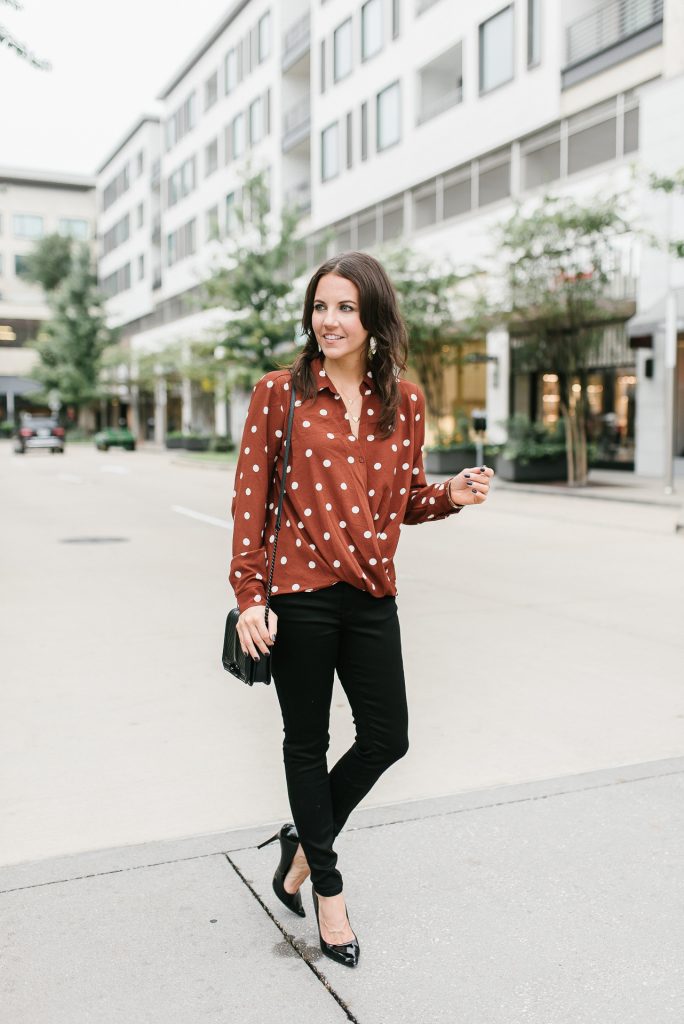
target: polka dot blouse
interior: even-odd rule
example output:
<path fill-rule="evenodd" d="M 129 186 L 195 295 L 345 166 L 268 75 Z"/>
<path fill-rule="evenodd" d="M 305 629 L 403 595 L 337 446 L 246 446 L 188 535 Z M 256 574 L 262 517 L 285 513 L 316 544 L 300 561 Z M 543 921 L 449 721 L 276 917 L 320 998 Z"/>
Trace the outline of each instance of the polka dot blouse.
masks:
<path fill-rule="evenodd" d="M 417 524 L 447 517 L 462 510 L 451 503 L 445 483 L 427 484 L 422 459 L 425 430 L 425 398 L 417 384 L 400 379 L 401 400 L 395 431 L 384 439 L 373 433 L 380 414 L 380 402 L 370 370 L 361 386 L 362 406 L 358 440 L 351 430 L 344 403 L 316 356 L 311 367 L 319 383 L 315 399 L 296 400 L 286 486 L 272 587 L 273 594 L 313 591 L 343 580 L 378 597 L 397 594 L 393 561 L 402 524 Z M 281 446 L 287 429 L 291 381 L 289 370 L 267 372 L 254 386 L 239 451 L 231 511 L 234 522 L 232 557 L 229 576 L 241 612 L 250 606 L 264 604 L 273 547 L 282 462 Z"/>

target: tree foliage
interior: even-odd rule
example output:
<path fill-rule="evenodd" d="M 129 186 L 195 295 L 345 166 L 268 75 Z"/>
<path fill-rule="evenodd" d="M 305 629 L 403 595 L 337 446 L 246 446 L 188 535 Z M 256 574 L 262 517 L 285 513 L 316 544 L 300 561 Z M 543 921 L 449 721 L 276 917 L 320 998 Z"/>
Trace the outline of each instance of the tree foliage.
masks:
<path fill-rule="evenodd" d="M 80 406 L 94 400 L 99 394 L 99 375 L 103 351 L 115 340 L 115 334 L 106 327 L 102 296 L 97 290 L 97 282 L 88 245 L 81 245 L 74 252 L 70 272 L 49 298 L 52 315 L 42 326 L 40 338 L 34 344 L 40 360 L 32 374 L 42 384 L 45 392 L 56 391 L 62 402 Z"/>
<path fill-rule="evenodd" d="M 45 292 L 49 294 L 55 290 L 67 276 L 71 268 L 73 241 L 68 237 L 55 233 L 46 236 L 36 244 L 34 248 L 25 258 L 25 266 L 23 277 L 41 285 Z"/>
<path fill-rule="evenodd" d="M 620 197 L 615 196 L 583 202 L 574 198 L 546 196 L 533 207 L 525 210 L 520 206 L 495 232 L 494 257 L 501 289 L 499 299 L 489 303 L 486 315 L 490 326 L 496 322 L 506 324 L 520 362 L 558 374 L 560 386 L 560 412 L 565 425 L 569 483 L 586 483 L 588 468 L 586 437 L 587 417 L 586 388 L 573 389 L 573 377 L 582 380 L 603 339 L 605 326 L 620 316 L 610 295 L 610 284 L 616 269 L 617 238 L 630 230 Z"/>
<path fill-rule="evenodd" d="M 48 61 L 39 58 L 34 55 L 25 44 L 19 41 L 5 26 L 0 24 L 0 45 L 4 46 L 13 51 L 20 57 L 28 62 L 34 67 L 41 70 L 50 70 L 51 65 Z M 23 5 L 17 0 L 0 0 L 0 3 L 10 7 L 14 10 L 19 11 L 23 9 Z"/>
<path fill-rule="evenodd" d="M 457 362 L 461 355 L 461 344 L 466 339 L 455 330 L 460 298 L 460 285 L 467 275 L 459 273 L 454 267 L 444 261 L 437 263 L 407 246 L 387 250 L 380 257 L 394 285 L 399 301 L 400 309 L 408 330 L 410 345 L 410 360 L 425 394 L 428 412 L 436 418 L 448 412 L 444 407 L 444 368 Z"/>
<path fill-rule="evenodd" d="M 270 206 L 267 190 L 262 173 L 252 174 L 248 168 L 243 177 L 244 187 L 239 191 L 242 199 L 235 207 L 236 228 L 232 237 L 226 240 L 216 266 L 204 285 L 204 304 L 206 308 L 219 307 L 227 311 L 226 321 L 213 335 L 211 341 L 193 345 L 198 374 L 215 373 L 219 365 L 228 371 L 233 382 L 248 388 L 263 374 L 290 360 L 298 347 L 298 321 L 301 316 L 302 299 L 293 283 L 305 270 L 302 247 L 295 234 L 299 216 L 293 211 L 285 208 L 275 231 L 270 223 Z M 216 348 L 223 354 L 220 363 L 213 356 Z"/>

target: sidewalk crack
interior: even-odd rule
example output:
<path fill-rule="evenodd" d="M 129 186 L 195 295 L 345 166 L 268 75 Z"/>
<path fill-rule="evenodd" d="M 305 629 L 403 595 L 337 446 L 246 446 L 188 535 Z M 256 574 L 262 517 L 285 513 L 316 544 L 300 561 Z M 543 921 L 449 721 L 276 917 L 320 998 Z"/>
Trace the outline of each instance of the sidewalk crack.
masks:
<path fill-rule="evenodd" d="M 281 924 L 262 899 L 254 888 L 231 858 L 228 853 L 223 853 L 226 859 L 240 879 L 264 911 L 281 933 L 286 941 L 326 989 L 339 1005 L 346 1015 L 348 1020 L 354 1024 L 360 1024 L 359 1020 L 351 1011 L 341 996 L 337 993 L 323 973 L 307 958 L 295 939 Z"/>

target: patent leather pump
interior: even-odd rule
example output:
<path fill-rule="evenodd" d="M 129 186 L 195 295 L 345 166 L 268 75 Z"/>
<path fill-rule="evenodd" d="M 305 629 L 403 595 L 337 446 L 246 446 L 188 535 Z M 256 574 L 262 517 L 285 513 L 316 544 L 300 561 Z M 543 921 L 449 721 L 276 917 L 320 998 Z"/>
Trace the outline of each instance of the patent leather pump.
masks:
<path fill-rule="evenodd" d="M 284 880 L 292 863 L 299 844 L 299 839 L 293 823 L 285 823 L 277 833 L 257 846 L 258 850 L 279 839 L 280 841 L 281 855 L 279 863 L 274 874 L 272 883 L 274 892 L 286 907 L 301 917 L 306 916 L 299 891 L 289 894 L 284 887 Z"/>
<path fill-rule="evenodd" d="M 319 905 L 318 896 L 312 887 L 312 894 L 319 935 L 320 947 L 323 953 L 334 961 L 350 967 L 354 967 L 358 964 L 360 955 L 360 947 L 356 937 L 348 943 L 338 944 L 332 944 L 325 941 L 322 936 L 321 932 L 319 916 Z M 347 914 L 347 920 L 349 924 L 349 919 Z"/>

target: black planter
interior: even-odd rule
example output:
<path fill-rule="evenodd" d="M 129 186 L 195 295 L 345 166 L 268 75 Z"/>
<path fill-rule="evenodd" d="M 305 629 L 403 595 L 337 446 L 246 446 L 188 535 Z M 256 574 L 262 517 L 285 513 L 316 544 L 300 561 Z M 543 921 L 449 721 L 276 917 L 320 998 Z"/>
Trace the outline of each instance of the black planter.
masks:
<path fill-rule="evenodd" d="M 184 440 L 181 438 L 168 438 L 168 436 L 165 440 L 165 447 L 168 449 L 180 449 L 184 447 Z"/>
<path fill-rule="evenodd" d="M 496 463 L 496 475 L 501 479 L 514 482 L 537 482 L 562 481 L 567 480 L 567 459 L 565 455 L 551 456 L 538 459 L 534 459 L 524 463 L 519 460 L 506 458 L 499 453 Z"/>
<path fill-rule="evenodd" d="M 441 450 L 426 450 L 424 458 L 424 467 L 426 472 L 437 474 L 457 474 L 476 463 L 476 450 L 474 446 L 470 448 L 457 448 Z"/>
<path fill-rule="evenodd" d="M 185 438 L 182 447 L 189 451 L 208 451 L 210 443 L 210 438 Z"/>

